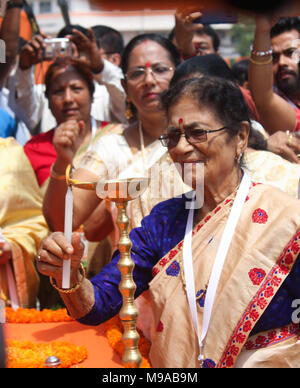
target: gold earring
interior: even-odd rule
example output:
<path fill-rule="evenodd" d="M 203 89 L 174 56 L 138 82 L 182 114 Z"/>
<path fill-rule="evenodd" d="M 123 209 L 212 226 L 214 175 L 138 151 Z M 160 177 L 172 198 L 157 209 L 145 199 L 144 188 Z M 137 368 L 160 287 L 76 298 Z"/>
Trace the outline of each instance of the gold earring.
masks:
<path fill-rule="evenodd" d="M 128 96 L 126 98 L 126 107 L 125 116 L 127 120 L 130 120 L 133 116 L 133 114 L 131 106 L 131 102 Z"/>
<path fill-rule="evenodd" d="M 239 165 L 242 157 L 242 153 L 238 155 L 236 155 L 235 159 Z"/>

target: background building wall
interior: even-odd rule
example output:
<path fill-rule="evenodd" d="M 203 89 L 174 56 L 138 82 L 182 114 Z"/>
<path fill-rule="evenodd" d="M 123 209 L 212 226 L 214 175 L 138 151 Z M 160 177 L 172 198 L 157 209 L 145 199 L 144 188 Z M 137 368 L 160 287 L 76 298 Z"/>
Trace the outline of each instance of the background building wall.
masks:
<path fill-rule="evenodd" d="M 124 11 L 116 9 L 110 11 L 98 9 L 87 0 L 68 0 L 70 20 L 72 24 L 79 24 L 85 27 L 89 27 L 99 24 L 103 24 L 119 30 L 122 33 L 126 44 L 134 35 L 146 32 L 155 32 L 167 35 L 174 26 L 174 9 L 159 10 L 155 9 L 149 9 Z M 37 21 L 40 27 L 43 32 L 54 37 L 60 29 L 64 26 L 64 21 L 59 7 L 56 0 L 32 0 L 28 2 L 32 5 Z M 221 39 L 221 43 L 220 54 L 229 58 L 234 58 L 238 56 L 234 49 L 230 34 L 231 25 L 227 24 L 219 24 L 217 25 L 212 25 L 218 32 Z"/>

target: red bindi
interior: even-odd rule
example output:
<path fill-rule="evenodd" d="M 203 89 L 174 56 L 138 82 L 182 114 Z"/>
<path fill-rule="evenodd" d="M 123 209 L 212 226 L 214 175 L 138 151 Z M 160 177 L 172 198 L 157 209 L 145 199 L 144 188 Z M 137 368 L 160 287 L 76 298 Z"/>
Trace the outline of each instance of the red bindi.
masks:
<path fill-rule="evenodd" d="M 179 118 L 178 123 L 181 124 L 183 123 L 183 119 L 181 118 Z"/>
<path fill-rule="evenodd" d="M 151 67 L 151 63 L 150 62 L 146 62 L 145 67 Z"/>

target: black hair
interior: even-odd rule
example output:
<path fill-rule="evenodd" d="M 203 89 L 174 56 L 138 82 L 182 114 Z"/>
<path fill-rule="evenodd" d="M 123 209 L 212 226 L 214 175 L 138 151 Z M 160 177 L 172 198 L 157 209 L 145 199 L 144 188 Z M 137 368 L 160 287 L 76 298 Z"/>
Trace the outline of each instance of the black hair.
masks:
<path fill-rule="evenodd" d="M 153 33 L 147 33 L 145 34 L 138 35 L 131 39 L 130 41 L 126 46 L 123 53 L 121 63 L 121 68 L 124 75 L 127 73 L 130 55 L 133 49 L 137 46 L 143 42 L 150 40 L 155 42 L 161 45 L 164 49 L 168 51 L 170 60 L 176 68 L 180 62 L 180 55 L 177 49 L 173 43 L 163 36 L 159 34 Z"/>
<path fill-rule="evenodd" d="M 95 87 L 93 74 L 91 72 L 89 67 L 86 63 L 81 61 L 76 58 L 66 57 L 57 57 L 53 63 L 49 67 L 45 75 L 45 94 L 48 99 L 50 95 L 51 89 L 52 84 L 53 86 L 53 80 L 52 82 L 53 77 L 58 70 L 65 68 L 65 69 L 70 68 L 74 69 L 85 81 L 88 87 L 91 98 L 93 98 Z"/>
<path fill-rule="evenodd" d="M 66 36 L 67 35 L 72 35 L 72 30 L 74 29 L 78 30 L 88 37 L 89 37 L 89 33 L 88 29 L 80 25 L 74 24 L 76 25 L 68 25 L 64 27 L 58 32 L 57 36 L 58 38 L 62 38 Z"/>
<path fill-rule="evenodd" d="M 270 34 L 271 38 L 275 37 L 285 32 L 293 30 L 297 30 L 300 36 L 300 17 L 283 17 L 278 20 L 278 21 L 272 28 Z"/>
<path fill-rule="evenodd" d="M 202 30 L 197 30 L 196 33 L 197 35 L 201 35 L 205 34 L 211 37 L 212 39 L 214 50 L 217 52 L 219 49 L 220 44 L 220 40 L 219 36 L 215 30 L 209 25 L 204 25 Z"/>
<path fill-rule="evenodd" d="M 172 86 L 180 80 L 193 77 L 194 74 L 201 74 L 211 76 L 222 77 L 226 79 L 232 80 L 234 79 L 230 68 L 224 60 L 217 54 L 209 54 L 202 56 L 196 56 L 189 59 L 181 63 L 176 69 L 170 84 L 170 88 Z"/>
<path fill-rule="evenodd" d="M 170 107 L 177 103 L 182 97 L 189 97 L 191 98 L 200 105 L 206 106 L 216 112 L 219 120 L 227 126 L 226 131 L 230 136 L 234 136 L 239 132 L 241 122 L 246 121 L 250 123 L 247 106 L 239 87 L 233 81 L 218 77 L 207 76 L 205 77 L 187 79 L 177 83 L 162 95 L 161 99 L 162 103 L 162 106 L 167 113 Z"/>
<path fill-rule="evenodd" d="M 103 25 L 96 25 L 92 27 L 92 29 L 96 37 L 98 48 L 103 48 L 107 54 L 120 53 L 118 54 L 122 55 L 124 48 L 124 41 L 123 37 L 120 32 L 110 27 Z"/>
<path fill-rule="evenodd" d="M 245 59 L 234 63 L 231 68 L 233 76 L 237 83 L 241 86 L 243 86 L 244 83 L 248 81 L 248 75 L 249 59 Z"/>
<path fill-rule="evenodd" d="M 217 52 L 219 50 L 220 44 L 220 38 L 217 32 L 209 25 L 208 24 L 204 24 L 203 27 L 204 28 L 200 30 L 196 30 L 195 33 L 196 34 L 200 36 L 204 34 L 209 35 L 207 36 L 211 37 L 214 49 Z M 168 39 L 172 42 L 175 37 L 175 26 L 171 31 L 168 36 Z"/>

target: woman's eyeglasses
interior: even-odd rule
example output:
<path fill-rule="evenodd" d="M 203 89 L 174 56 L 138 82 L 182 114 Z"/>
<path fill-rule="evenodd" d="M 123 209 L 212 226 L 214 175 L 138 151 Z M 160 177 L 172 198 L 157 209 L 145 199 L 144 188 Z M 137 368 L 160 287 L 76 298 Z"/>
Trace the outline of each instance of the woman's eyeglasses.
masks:
<path fill-rule="evenodd" d="M 126 74 L 126 79 L 131 82 L 134 83 L 138 83 L 144 80 L 148 68 L 155 80 L 169 80 L 171 77 L 174 69 L 173 67 L 163 63 L 157 63 L 155 64 L 143 67 L 136 67 L 129 70 Z"/>
<path fill-rule="evenodd" d="M 208 130 L 193 128 L 188 128 L 183 132 L 176 130 L 171 131 L 167 134 L 162 135 L 159 137 L 159 141 L 160 139 L 162 145 L 166 147 L 175 147 L 178 143 L 181 137 L 185 136 L 186 140 L 191 144 L 195 144 L 207 141 L 207 134 L 210 133 L 217 132 L 225 129 L 228 128 L 224 126 L 224 127 L 214 130 Z"/>

